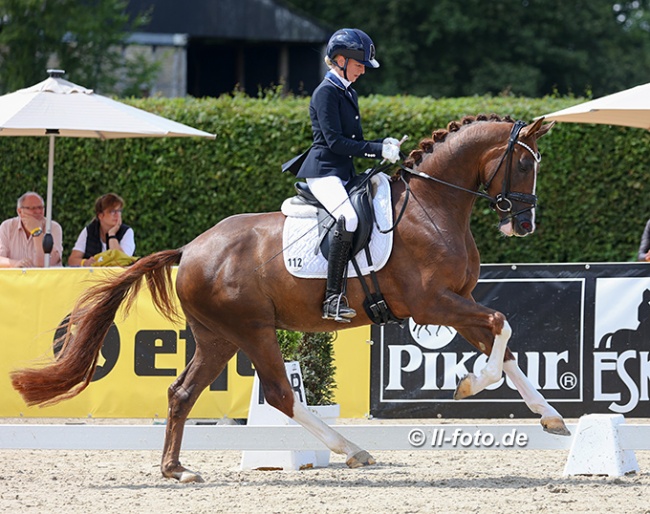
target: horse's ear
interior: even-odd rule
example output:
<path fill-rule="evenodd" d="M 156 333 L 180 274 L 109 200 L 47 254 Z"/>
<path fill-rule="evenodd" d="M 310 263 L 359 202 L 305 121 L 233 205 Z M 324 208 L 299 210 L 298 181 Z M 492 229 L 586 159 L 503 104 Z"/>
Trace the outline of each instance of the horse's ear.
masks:
<path fill-rule="evenodd" d="M 544 118 L 540 117 L 531 125 L 525 127 L 522 131 L 522 137 L 528 137 L 530 136 L 537 140 L 544 135 L 555 125 L 555 120 L 547 124 L 543 125 Z"/>

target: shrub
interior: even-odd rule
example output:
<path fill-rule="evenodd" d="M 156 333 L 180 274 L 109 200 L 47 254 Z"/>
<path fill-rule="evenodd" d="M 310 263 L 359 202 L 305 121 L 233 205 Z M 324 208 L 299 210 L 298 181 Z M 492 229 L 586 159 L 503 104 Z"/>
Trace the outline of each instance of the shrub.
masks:
<path fill-rule="evenodd" d="M 334 380 L 335 368 L 333 361 L 333 333 L 306 333 L 277 330 L 278 338 L 283 357 L 287 361 L 296 361 L 300 362 L 304 386 L 308 405 L 331 405 L 333 401 L 333 396 L 336 385 Z"/>

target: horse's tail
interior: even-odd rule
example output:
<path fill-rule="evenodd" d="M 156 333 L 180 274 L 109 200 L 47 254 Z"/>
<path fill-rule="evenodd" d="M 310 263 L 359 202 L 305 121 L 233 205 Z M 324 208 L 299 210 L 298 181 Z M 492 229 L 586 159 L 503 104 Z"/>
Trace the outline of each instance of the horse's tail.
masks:
<path fill-rule="evenodd" d="M 55 361 L 44 367 L 15 370 L 10 374 L 13 387 L 20 393 L 27 405 L 43 405 L 54 404 L 77 395 L 87 387 L 92 379 L 103 342 L 121 304 L 126 300 L 124 312 L 128 313 L 145 278 L 157 310 L 168 319 L 177 321 L 178 315 L 174 300 L 171 267 L 181 261 L 182 249 L 158 252 L 142 258 L 119 274 L 105 279 L 84 292 L 74 307 L 65 326 L 62 349 Z"/>

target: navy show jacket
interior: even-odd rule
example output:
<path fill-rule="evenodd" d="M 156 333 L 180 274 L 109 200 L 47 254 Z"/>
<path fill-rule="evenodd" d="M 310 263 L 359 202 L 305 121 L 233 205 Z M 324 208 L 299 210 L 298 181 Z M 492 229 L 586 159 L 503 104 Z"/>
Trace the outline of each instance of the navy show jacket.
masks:
<path fill-rule="evenodd" d="M 323 80 L 313 93 L 309 109 L 313 135 L 313 144 L 297 175 L 298 178 L 322 177 L 336 175 L 345 182 L 352 178 L 356 173 L 352 157 L 380 159 L 382 151 L 382 140 L 364 141 L 356 92 L 350 86 L 347 91 L 336 75 L 329 71 Z"/>

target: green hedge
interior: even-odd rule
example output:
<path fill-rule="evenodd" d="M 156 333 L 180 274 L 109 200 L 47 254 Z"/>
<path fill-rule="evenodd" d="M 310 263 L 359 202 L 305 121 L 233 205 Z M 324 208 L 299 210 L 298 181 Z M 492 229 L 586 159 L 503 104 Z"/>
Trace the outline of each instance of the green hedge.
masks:
<path fill-rule="evenodd" d="M 94 198 L 111 190 L 123 196 L 127 203 L 123 219 L 135 229 L 138 256 L 183 245 L 225 217 L 240 212 L 278 211 L 283 199 L 292 194 L 294 177 L 280 173 L 280 164 L 311 144 L 307 98 L 280 98 L 272 92 L 263 97 L 254 99 L 240 95 L 206 99 L 162 99 L 128 100 L 129 104 L 218 135 L 216 140 L 171 138 L 167 139 L 94 140 L 57 138 L 56 144 L 53 215 L 63 225 L 66 260 L 79 232 L 92 217 Z M 524 239 L 501 237 L 496 227 L 497 220 L 485 201 L 478 199 L 473 215 L 473 229 L 484 262 L 541 262 L 626 261 L 634 258 L 643 227 L 650 214 L 650 196 L 645 178 L 650 155 L 649 133 L 640 129 L 576 124 L 558 124 L 551 134 L 539 141 L 544 158 L 538 184 L 538 232 Z M 531 99 L 510 97 L 478 97 L 434 100 L 430 98 L 373 96 L 360 99 L 366 138 L 409 135 L 411 139 L 404 145 L 408 150 L 433 131 L 462 116 L 483 113 L 505 114 L 530 122 L 534 117 L 578 103 L 582 99 L 568 98 Z M 0 189 L 3 200 L 0 210 L 2 220 L 15 215 L 15 200 L 27 189 L 46 193 L 48 138 L 0 137 Z M 359 170 L 374 164 L 369 161 L 358 161 Z"/>

